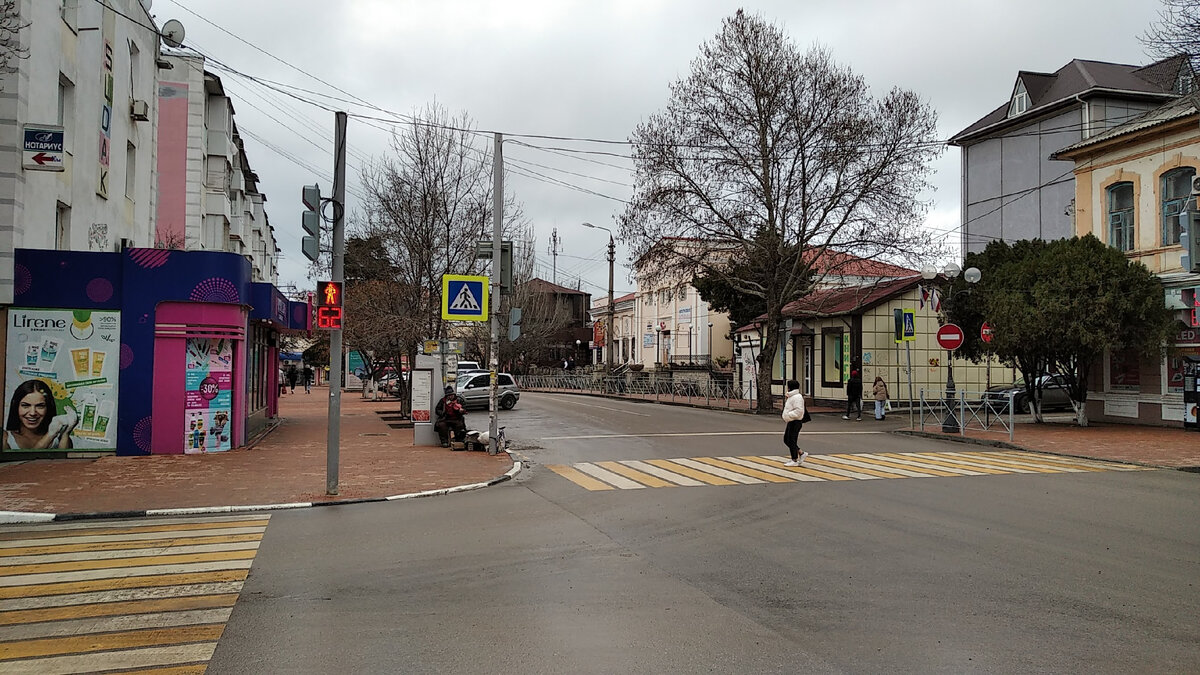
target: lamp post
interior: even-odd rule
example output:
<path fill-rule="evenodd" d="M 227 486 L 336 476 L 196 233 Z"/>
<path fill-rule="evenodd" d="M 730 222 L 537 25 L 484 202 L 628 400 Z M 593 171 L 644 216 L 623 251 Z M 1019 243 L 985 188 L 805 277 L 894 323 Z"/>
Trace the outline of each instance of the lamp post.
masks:
<path fill-rule="evenodd" d="M 657 366 L 662 363 L 660 360 L 661 355 L 660 351 L 661 339 L 661 326 L 655 326 L 655 365 Z"/>
<path fill-rule="evenodd" d="M 964 280 L 970 284 L 978 283 L 981 279 L 982 275 L 979 269 L 974 267 L 968 268 L 964 273 L 960 265 L 950 262 L 945 265 L 941 272 L 945 280 L 944 284 L 939 281 L 939 285 L 944 285 L 946 294 L 942 301 L 942 306 L 939 312 L 944 323 L 950 313 L 950 309 L 957 296 L 972 292 L 970 288 L 954 293 L 950 292 L 953 281 L 960 273 L 964 274 Z M 960 423 L 953 411 L 956 387 L 953 377 L 953 350 L 947 350 L 947 375 L 945 397 L 945 403 L 947 411 L 943 423 L 943 432 L 956 433 L 960 431 Z M 928 264 L 922 267 L 921 274 L 924 280 L 933 281 L 938 277 L 938 271 L 935 266 Z"/>
<path fill-rule="evenodd" d="M 604 335 L 605 341 L 605 375 L 611 374 L 613 361 L 612 354 L 612 333 L 614 317 L 614 299 L 613 295 L 614 277 L 615 244 L 612 231 L 608 228 L 585 222 L 583 226 L 595 229 L 601 229 L 609 232 L 610 236 L 608 247 L 608 308 Z"/>
<path fill-rule="evenodd" d="M 646 326 L 646 331 L 645 335 L 650 335 L 653 328 L 653 323 L 648 322 Z M 644 354 L 644 344 L 643 347 L 643 351 L 640 353 Z M 654 345 L 652 343 L 652 349 L 655 349 Z"/>

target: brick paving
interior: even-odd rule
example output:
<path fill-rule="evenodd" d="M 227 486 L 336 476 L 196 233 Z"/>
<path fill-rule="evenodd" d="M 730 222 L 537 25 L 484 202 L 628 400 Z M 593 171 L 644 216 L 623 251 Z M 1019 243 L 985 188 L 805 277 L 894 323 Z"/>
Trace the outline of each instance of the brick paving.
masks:
<path fill-rule="evenodd" d="M 83 459 L 34 460 L 0 465 L 0 510 L 48 513 L 102 513 L 162 508 L 241 506 L 380 497 L 420 492 L 488 481 L 508 472 L 513 462 L 504 452 L 492 457 L 485 452 L 453 451 L 438 447 L 414 447 L 412 429 L 392 429 L 377 412 L 398 410 L 397 400 L 366 401 L 356 391 L 342 394 L 338 496 L 325 496 L 328 388 L 314 387 L 311 396 L 300 391 L 283 396 L 280 404 L 281 424 L 248 448 L 201 455 L 169 455 Z"/>

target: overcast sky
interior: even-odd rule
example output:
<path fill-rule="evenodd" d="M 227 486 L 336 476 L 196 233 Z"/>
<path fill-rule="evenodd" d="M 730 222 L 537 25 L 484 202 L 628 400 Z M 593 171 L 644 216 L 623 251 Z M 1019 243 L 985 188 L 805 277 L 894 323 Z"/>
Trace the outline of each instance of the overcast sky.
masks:
<path fill-rule="evenodd" d="M 159 25 L 178 18 L 186 27 L 186 44 L 247 75 L 348 99 L 338 88 L 379 109 L 407 115 L 435 101 L 454 114 L 467 113 L 482 131 L 625 141 L 637 124 L 665 106 L 669 85 L 687 74 L 701 44 L 719 32 L 721 20 L 742 8 L 776 23 L 803 49 L 819 42 L 881 94 L 894 86 L 911 89 L 930 102 L 939 115 L 939 137 L 946 139 L 1008 99 L 1018 70 L 1053 72 L 1074 58 L 1142 64 L 1149 61 L 1136 37 L 1158 16 L 1159 0 L 806 0 L 761 0 L 731 4 L 704 0 L 508 0 L 157 0 L 151 9 Z M 568 150 L 547 151 L 506 143 L 507 187 L 520 200 L 535 232 L 540 276 L 551 280 L 550 234 L 556 229 L 561 242 L 556 281 L 601 296 L 607 290 L 606 232 L 580 226 L 584 222 L 611 227 L 632 192 L 629 160 L 577 150 L 627 154 L 627 146 L 522 139 L 527 143 Z M 281 252 L 280 286 L 312 287 L 300 248 L 301 185 L 318 181 L 327 195 L 332 184 L 332 113 L 282 95 L 213 66 L 233 99 L 251 167 L 258 173 Z M 951 147 L 935 163 L 933 206 L 925 226 L 943 233 L 959 226 L 959 150 Z M 357 169 L 387 151 L 387 133 L 352 117 L 349 124 L 350 192 L 361 191 Z M 618 244 L 616 293 L 632 290 L 624 249 Z M 300 94 L 355 113 L 388 116 L 358 103 L 351 105 Z"/>

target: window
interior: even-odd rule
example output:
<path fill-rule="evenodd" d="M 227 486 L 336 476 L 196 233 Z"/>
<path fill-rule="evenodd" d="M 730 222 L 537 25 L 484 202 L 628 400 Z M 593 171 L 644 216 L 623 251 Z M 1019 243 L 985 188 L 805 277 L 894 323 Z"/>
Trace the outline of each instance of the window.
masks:
<path fill-rule="evenodd" d="M 670 289 L 664 288 L 659 290 L 659 303 L 664 305 L 670 302 L 672 294 Z"/>
<path fill-rule="evenodd" d="M 1008 114 L 1010 117 L 1018 115 L 1027 111 L 1030 107 L 1030 99 L 1026 89 L 1022 81 L 1018 80 L 1016 88 L 1013 95 Z"/>
<path fill-rule="evenodd" d="M 70 152 L 75 113 L 74 108 L 74 85 L 66 76 L 60 73 L 58 88 L 57 113 L 57 124 L 63 127 L 64 133 L 64 151 Z"/>
<path fill-rule="evenodd" d="M 678 300 L 685 301 L 687 298 L 688 287 L 685 285 L 679 288 Z"/>
<path fill-rule="evenodd" d="M 77 27 L 77 12 L 78 0 L 60 0 L 60 15 L 62 19 L 72 31 L 76 31 Z"/>
<path fill-rule="evenodd" d="M 1180 69 L 1174 89 L 1174 93 L 1181 95 L 1185 95 L 1191 93 L 1195 88 L 1195 78 L 1189 64 L 1185 63 Z"/>
<path fill-rule="evenodd" d="M 1192 180 L 1196 173 L 1196 169 L 1192 167 L 1182 167 L 1169 171 L 1163 175 L 1161 188 L 1162 200 L 1161 210 L 1162 216 L 1162 245 L 1178 244 L 1180 240 L 1180 230 L 1179 215 L 1183 210 L 1189 200 Z"/>
<path fill-rule="evenodd" d="M 510 375 L 502 374 L 498 374 L 498 386 L 510 386 L 515 385 Z"/>
<path fill-rule="evenodd" d="M 842 387 L 842 349 L 843 333 L 841 329 L 824 328 L 822 332 L 822 364 L 821 369 L 822 383 L 823 387 Z"/>
<path fill-rule="evenodd" d="M 1134 233 L 1134 192 L 1132 182 L 1121 182 L 1108 187 L 1108 202 L 1109 244 L 1121 251 L 1133 251 Z"/>
<path fill-rule="evenodd" d="M 69 249 L 70 213 L 70 207 L 62 202 L 58 202 L 56 208 L 55 249 L 61 250 L 65 250 Z"/>
<path fill-rule="evenodd" d="M 125 195 L 127 199 L 134 200 L 136 192 L 136 182 L 135 178 L 136 174 L 136 146 L 131 143 L 127 143 L 125 186 Z"/>

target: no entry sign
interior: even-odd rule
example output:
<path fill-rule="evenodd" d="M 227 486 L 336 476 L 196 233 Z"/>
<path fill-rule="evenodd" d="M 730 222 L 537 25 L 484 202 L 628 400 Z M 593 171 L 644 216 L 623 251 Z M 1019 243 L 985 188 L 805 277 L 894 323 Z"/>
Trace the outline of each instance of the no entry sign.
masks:
<path fill-rule="evenodd" d="M 943 348 L 949 351 L 952 351 L 958 348 L 963 344 L 964 336 L 962 329 L 957 325 L 952 323 L 941 326 L 938 330 L 936 335 L 938 344 Z"/>
<path fill-rule="evenodd" d="M 993 339 L 993 330 L 989 323 L 983 322 L 980 333 L 981 340 L 986 343 L 991 343 Z"/>

